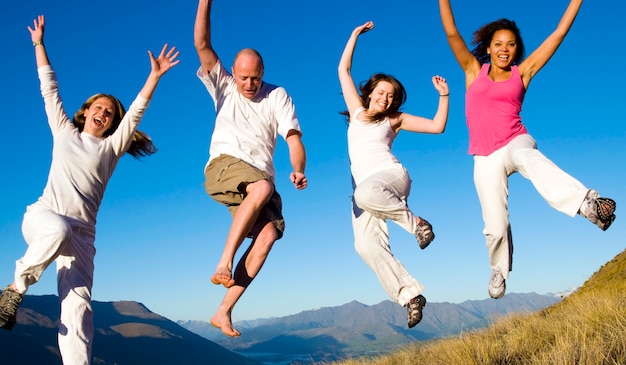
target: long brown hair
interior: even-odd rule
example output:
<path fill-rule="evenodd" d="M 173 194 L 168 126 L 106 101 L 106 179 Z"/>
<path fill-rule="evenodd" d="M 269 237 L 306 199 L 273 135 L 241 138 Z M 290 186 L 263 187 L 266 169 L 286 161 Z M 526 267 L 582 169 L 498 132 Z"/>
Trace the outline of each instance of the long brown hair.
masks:
<path fill-rule="evenodd" d="M 110 94 L 98 93 L 88 98 L 74 115 L 73 120 L 74 125 L 82 132 L 84 128 L 85 120 L 84 112 L 92 105 L 94 101 L 102 97 L 106 97 L 113 102 L 116 108 L 111 127 L 102 134 L 105 138 L 113 134 L 117 129 L 126 112 L 126 110 L 121 102 L 117 98 Z M 136 130 L 134 133 L 132 142 L 127 152 L 135 158 L 139 158 L 143 156 L 148 156 L 154 154 L 157 150 L 149 136 L 143 132 Z"/>
<path fill-rule="evenodd" d="M 389 108 L 372 116 L 372 120 L 377 121 L 395 114 L 399 111 L 402 105 L 406 102 L 407 96 L 406 91 L 401 82 L 391 75 L 382 73 L 375 73 L 368 80 L 360 83 L 359 88 L 360 97 L 362 106 L 366 108 L 369 106 L 370 101 L 370 97 L 369 97 L 379 82 L 384 81 L 388 82 L 394 87 L 394 96 L 391 104 Z M 350 117 L 348 111 L 339 112 L 348 118 Z"/>

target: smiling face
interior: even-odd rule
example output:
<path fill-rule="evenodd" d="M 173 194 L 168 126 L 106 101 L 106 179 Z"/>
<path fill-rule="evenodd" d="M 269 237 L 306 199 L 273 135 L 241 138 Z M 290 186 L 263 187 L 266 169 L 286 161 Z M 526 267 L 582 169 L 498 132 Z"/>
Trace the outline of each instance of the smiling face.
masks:
<path fill-rule="evenodd" d="M 515 34 L 511 31 L 507 29 L 497 30 L 494 34 L 488 47 L 487 52 L 490 56 L 491 65 L 501 68 L 509 68 L 517 56 L 517 42 Z"/>
<path fill-rule="evenodd" d="M 370 102 L 368 108 L 371 112 L 376 113 L 380 113 L 386 111 L 391 106 L 395 96 L 395 90 L 393 86 L 390 82 L 384 81 L 379 81 L 376 85 L 373 90 L 369 96 Z"/>
<path fill-rule="evenodd" d="M 93 101 L 91 105 L 83 113 L 85 119 L 83 128 L 83 132 L 88 133 L 97 137 L 102 138 L 107 130 L 113 125 L 114 119 L 116 112 L 116 105 L 112 100 L 105 96 L 101 96 Z"/>

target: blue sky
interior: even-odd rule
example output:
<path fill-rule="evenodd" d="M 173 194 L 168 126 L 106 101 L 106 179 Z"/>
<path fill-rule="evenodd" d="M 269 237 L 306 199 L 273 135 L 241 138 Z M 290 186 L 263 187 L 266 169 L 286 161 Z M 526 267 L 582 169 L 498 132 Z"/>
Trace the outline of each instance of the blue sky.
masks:
<path fill-rule="evenodd" d="M 293 314 L 318 307 L 339 305 L 355 300 L 370 305 L 388 299 L 374 275 L 354 251 L 350 214 L 351 189 L 346 141 L 346 125 L 338 112 L 344 109 L 335 67 L 352 28 L 368 20 L 374 21 L 375 29 L 359 38 L 352 75 L 359 82 L 375 72 L 388 72 L 401 79 L 409 94 L 405 112 L 433 117 L 438 99 L 429 79 L 437 73 L 447 78 L 451 91 L 451 108 L 447 131 L 441 135 L 401 133 L 393 147 L 414 181 L 409 203 L 414 211 L 432 222 L 437 238 L 422 252 L 411 235 L 390 224 L 392 250 L 426 289 L 423 293 L 430 302 L 457 302 L 487 298 L 487 284 L 490 274 L 479 205 L 472 182 L 472 158 L 466 154 L 468 137 L 464 117 L 464 76 L 450 52 L 439 19 L 437 2 L 351 0 L 306 2 L 280 0 L 269 2 L 216 0 L 213 9 L 213 44 L 224 63 L 230 65 L 237 49 L 254 46 L 264 55 L 266 81 L 284 86 L 294 99 L 307 147 L 309 188 L 297 192 L 290 183 L 286 144 L 281 140 L 276 151 L 277 187 L 283 198 L 287 228 L 284 238 L 277 242 L 263 270 L 233 312 L 233 321 Z M 153 138 L 160 152 L 140 161 L 124 156 L 107 189 L 98 219 L 94 301 L 134 300 L 173 320 L 209 320 L 225 292 L 208 281 L 220 255 L 231 218 L 226 209 L 207 197 L 201 184 L 215 112 L 211 99 L 194 74 L 199 65 L 192 39 L 196 2 L 134 1 L 113 0 L 100 4 L 75 0 L 56 2 L 36 0 L 8 4 L 0 14 L 0 38 L 2 42 L 0 102 L 3 128 L 0 137 L 0 286 L 12 281 L 14 263 L 26 250 L 20 227 L 25 207 L 39 198 L 45 184 L 51 156 L 51 135 L 45 119 L 28 27 L 39 13 L 46 16 L 45 44 L 60 82 L 60 91 L 67 111 L 72 115 L 87 97 L 98 92 L 113 93 L 128 107 L 149 73 L 148 49 L 158 52 L 165 41 L 179 48 L 181 63 L 163 78 L 140 127 Z M 558 292 L 577 286 L 624 249 L 626 139 L 623 104 L 626 97 L 626 75 L 618 63 L 625 55 L 619 40 L 626 29 L 622 20 L 626 7 L 621 1 L 586 1 L 562 47 L 531 84 L 524 105 L 522 119 L 546 156 L 583 183 L 618 201 L 617 222 L 605 233 L 578 215 L 573 219 L 550 208 L 528 181 L 517 174 L 510 179 L 510 214 L 515 244 L 514 269 L 507 283 L 508 292 Z M 533 50 L 555 27 L 568 2 L 532 0 L 512 10 L 483 2 L 452 0 L 458 26 L 467 42 L 477 27 L 503 16 L 517 21 L 528 50 Z M 57 293 L 53 265 L 28 292 L 35 295 Z"/>

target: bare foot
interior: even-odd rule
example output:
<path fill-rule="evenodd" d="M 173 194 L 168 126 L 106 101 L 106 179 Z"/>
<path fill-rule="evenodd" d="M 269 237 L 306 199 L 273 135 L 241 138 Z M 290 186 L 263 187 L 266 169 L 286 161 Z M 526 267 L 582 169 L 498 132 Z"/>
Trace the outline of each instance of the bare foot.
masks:
<path fill-rule="evenodd" d="M 240 332 L 234 329 L 232 325 L 230 316 L 226 315 L 221 315 L 217 313 L 211 318 L 210 322 L 215 328 L 220 328 L 225 335 L 232 337 L 236 337 L 240 336 Z"/>
<path fill-rule="evenodd" d="M 224 270 L 220 271 L 219 268 L 212 276 L 210 280 L 213 284 L 218 285 L 222 285 L 227 288 L 229 288 L 235 284 L 235 282 L 230 271 L 231 270 Z"/>

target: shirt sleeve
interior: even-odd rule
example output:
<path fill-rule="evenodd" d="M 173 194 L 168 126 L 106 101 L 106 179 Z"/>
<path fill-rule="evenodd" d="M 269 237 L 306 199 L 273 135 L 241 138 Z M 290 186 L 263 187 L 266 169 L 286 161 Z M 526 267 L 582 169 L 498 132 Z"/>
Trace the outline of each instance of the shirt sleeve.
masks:
<path fill-rule="evenodd" d="M 129 149 L 133 139 L 134 134 L 149 104 L 150 99 L 146 99 L 140 95 L 137 96 L 127 111 L 115 132 L 108 138 L 114 152 L 117 156 L 121 156 Z"/>
<path fill-rule="evenodd" d="M 208 75 L 205 74 L 203 69 L 200 66 L 197 71 L 197 76 L 206 88 L 213 100 L 216 110 L 218 110 L 222 104 L 225 97 L 227 96 L 230 89 L 229 87 L 234 81 L 229 72 L 224 67 L 219 59 L 218 61 Z"/>
<path fill-rule="evenodd" d="M 295 130 L 302 134 L 298 119 L 296 113 L 295 106 L 291 98 L 283 87 L 279 87 L 274 90 L 275 117 L 278 123 L 278 133 L 284 138 L 286 138 L 290 130 Z"/>
<path fill-rule="evenodd" d="M 54 69 L 49 65 L 38 67 L 38 76 L 40 80 L 40 88 L 45 107 L 45 111 L 48 119 L 48 123 L 51 129 L 53 135 L 55 135 L 65 126 L 74 126 L 71 120 L 64 109 L 58 88 L 58 83 Z"/>

